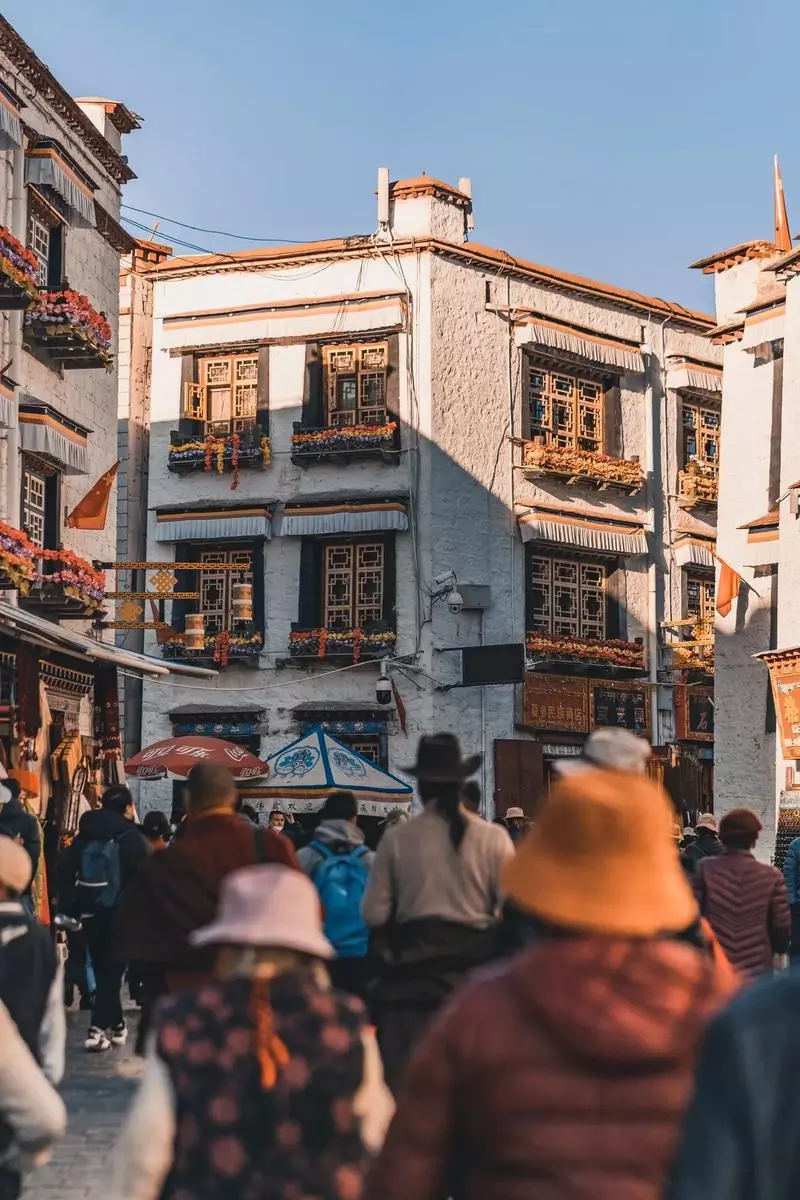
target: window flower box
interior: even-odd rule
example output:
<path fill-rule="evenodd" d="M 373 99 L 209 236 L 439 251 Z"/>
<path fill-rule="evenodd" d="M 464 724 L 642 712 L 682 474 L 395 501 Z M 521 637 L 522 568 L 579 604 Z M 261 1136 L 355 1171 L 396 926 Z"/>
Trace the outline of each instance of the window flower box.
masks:
<path fill-rule="evenodd" d="M 233 662 L 239 662 L 248 665 L 258 665 L 258 660 L 263 648 L 263 636 L 260 632 L 234 633 L 227 631 L 206 635 L 204 648 L 200 650 L 187 650 L 183 633 L 177 632 L 161 645 L 162 657 L 169 661 L 204 662 L 225 669 Z"/>
<path fill-rule="evenodd" d="M 644 486 L 644 473 L 638 461 L 619 459 L 597 452 L 546 444 L 538 441 L 527 441 L 523 449 L 523 467 L 532 475 L 551 475 L 587 483 L 602 490 L 609 487 L 619 488 L 633 494 Z"/>
<path fill-rule="evenodd" d="M 595 639 L 575 637 L 562 637 L 532 631 L 526 635 L 526 646 L 530 657 L 538 659 L 548 659 L 561 662 L 575 662 L 594 665 L 625 668 L 640 671 L 644 671 L 644 647 L 640 644 L 619 639 Z"/>
<path fill-rule="evenodd" d="M 684 508 L 690 508 L 696 505 L 706 505 L 713 506 L 717 504 L 718 496 L 718 473 L 716 469 L 696 461 L 690 461 L 685 470 L 679 473 L 679 505 Z"/>
<path fill-rule="evenodd" d="M 41 291 L 24 316 L 25 335 L 28 342 L 45 351 L 65 368 L 88 368 L 103 367 L 110 371 L 113 365 L 111 328 L 104 314 L 97 312 L 86 296 L 72 290 L 45 290 Z"/>
<path fill-rule="evenodd" d="M 223 436 L 208 435 L 201 438 L 189 438 L 177 431 L 171 431 L 168 461 L 168 469 L 174 473 L 183 474 L 198 470 L 220 474 L 230 472 L 232 476 L 231 490 L 237 490 L 240 469 L 265 469 L 271 461 L 270 438 L 257 426 L 239 433 L 234 433 Z"/>
<path fill-rule="evenodd" d="M 19 589 L 24 595 L 34 580 L 36 573 L 36 548 L 23 531 L 18 530 L 4 522 L 0 522 L 0 589 Z"/>
<path fill-rule="evenodd" d="M 52 616 L 88 616 L 96 614 L 102 607 L 105 600 L 105 577 L 103 572 L 96 569 L 86 560 L 66 548 L 56 550 L 35 548 L 35 557 L 41 561 L 41 569 L 37 570 L 25 598 L 26 607 L 40 609 Z"/>
<path fill-rule="evenodd" d="M 296 464 L 305 465 L 309 462 L 338 456 L 343 462 L 359 457 L 383 456 L 389 461 L 398 461 L 398 426 L 396 421 L 389 421 L 383 424 L 358 424 L 311 428 L 295 421 L 292 442 L 292 459 Z"/>
<path fill-rule="evenodd" d="M 397 636 L 393 631 L 367 628 L 344 629 L 304 629 L 292 628 L 289 641 L 289 653 L 291 658 L 304 659 L 322 659 L 334 657 L 348 658 L 355 663 L 368 659 L 378 659 L 393 652 Z"/>
<path fill-rule="evenodd" d="M 6 227 L 0 227 L 0 310 L 24 309 L 37 297 L 39 286 L 39 262 L 35 254 L 14 237 Z"/>

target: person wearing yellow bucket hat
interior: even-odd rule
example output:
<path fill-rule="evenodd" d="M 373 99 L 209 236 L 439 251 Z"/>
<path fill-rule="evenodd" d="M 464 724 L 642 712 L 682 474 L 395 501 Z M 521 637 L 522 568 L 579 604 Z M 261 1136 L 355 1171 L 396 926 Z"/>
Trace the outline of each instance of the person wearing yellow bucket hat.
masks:
<path fill-rule="evenodd" d="M 364 1200 L 402 1200 L 443 1195 L 450 1146 L 460 1146 L 458 1197 L 504 1200 L 530 1196 L 540 1200 L 582 1195 L 604 1200 L 636 1195 L 637 1200 L 659 1200 L 689 1094 L 695 1050 L 706 1023 L 729 995 L 732 982 L 719 971 L 697 932 L 698 910 L 671 840 L 672 809 L 664 791 L 641 776 L 597 770 L 576 773 L 555 786 L 535 825 L 504 870 L 505 895 L 536 924 L 536 938 L 527 950 L 465 986 L 427 1033 L 408 1072 L 384 1147 L 367 1185 Z"/>

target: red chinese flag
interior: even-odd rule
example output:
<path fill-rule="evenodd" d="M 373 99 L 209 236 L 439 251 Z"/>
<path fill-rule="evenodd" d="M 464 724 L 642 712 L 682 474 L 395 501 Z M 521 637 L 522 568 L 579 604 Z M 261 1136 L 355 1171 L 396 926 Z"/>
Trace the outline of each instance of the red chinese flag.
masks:
<path fill-rule="evenodd" d="M 120 463 L 118 459 L 100 478 L 67 517 L 67 525 L 71 528 L 87 530 L 104 530 L 106 523 L 111 492 Z"/>

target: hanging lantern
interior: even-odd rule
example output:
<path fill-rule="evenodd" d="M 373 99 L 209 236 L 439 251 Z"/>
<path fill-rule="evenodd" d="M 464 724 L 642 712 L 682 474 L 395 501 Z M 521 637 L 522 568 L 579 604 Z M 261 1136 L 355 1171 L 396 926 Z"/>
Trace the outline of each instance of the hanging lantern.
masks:
<path fill-rule="evenodd" d="M 235 583 L 232 587 L 232 621 L 249 622 L 253 620 L 252 585 L 247 583 Z"/>
<path fill-rule="evenodd" d="M 185 621 L 185 646 L 186 650 L 202 651 L 205 647 L 204 620 L 203 614 L 187 614 Z"/>

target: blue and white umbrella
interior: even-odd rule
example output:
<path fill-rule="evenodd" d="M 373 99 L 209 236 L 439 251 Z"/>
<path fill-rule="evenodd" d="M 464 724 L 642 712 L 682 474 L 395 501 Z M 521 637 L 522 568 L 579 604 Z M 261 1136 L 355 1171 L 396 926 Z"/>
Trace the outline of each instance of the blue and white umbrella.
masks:
<path fill-rule="evenodd" d="M 360 815 L 385 816 L 394 809 L 408 809 L 412 801 L 412 788 L 408 783 L 365 758 L 318 726 L 267 759 L 270 770 L 269 778 L 254 788 L 247 788 L 247 795 L 267 811 L 277 806 L 288 812 L 301 813 L 318 811 L 332 790 L 345 790 L 352 792 L 358 800 Z"/>

